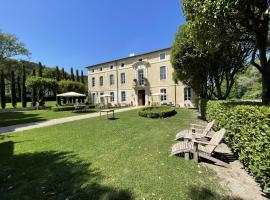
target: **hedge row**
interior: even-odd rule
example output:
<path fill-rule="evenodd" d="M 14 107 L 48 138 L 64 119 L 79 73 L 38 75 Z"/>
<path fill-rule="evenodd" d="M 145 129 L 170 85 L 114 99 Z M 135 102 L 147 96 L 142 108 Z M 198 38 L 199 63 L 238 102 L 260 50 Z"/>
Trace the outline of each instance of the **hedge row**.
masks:
<path fill-rule="evenodd" d="M 254 175 L 256 179 L 263 187 L 265 193 L 270 193 L 270 106 L 260 106 L 253 103 L 239 103 L 224 101 L 207 101 L 206 116 L 207 120 L 210 121 L 214 119 L 216 120 L 216 128 L 219 129 L 223 127 L 226 128 L 227 132 L 225 138 L 226 142 L 230 145 L 232 149 L 239 157 L 239 159 L 250 172 Z"/>
<path fill-rule="evenodd" d="M 138 112 L 139 116 L 143 117 L 152 118 L 164 118 L 172 116 L 176 114 L 176 112 L 174 108 L 173 107 L 169 107 L 166 106 L 162 107 L 150 107 L 144 108 Z"/>

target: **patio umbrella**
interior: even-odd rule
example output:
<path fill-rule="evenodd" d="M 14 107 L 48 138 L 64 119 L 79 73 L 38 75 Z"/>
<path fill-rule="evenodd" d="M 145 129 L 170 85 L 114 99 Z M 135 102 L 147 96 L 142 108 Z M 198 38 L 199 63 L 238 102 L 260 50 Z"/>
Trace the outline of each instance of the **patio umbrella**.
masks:
<path fill-rule="evenodd" d="M 108 98 L 111 97 L 112 97 L 112 96 L 108 94 L 105 94 L 100 96 L 107 99 L 106 100 L 107 104 L 105 105 L 108 105 Z"/>
<path fill-rule="evenodd" d="M 159 93 L 155 93 L 151 94 L 152 100 L 153 104 L 154 103 L 153 98 L 153 96 L 158 96 L 167 95 L 165 93 L 157 92 Z"/>
<path fill-rule="evenodd" d="M 68 92 L 66 93 L 58 94 L 57 97 L 85 97 L 86 95 L 74 92 Z"/>

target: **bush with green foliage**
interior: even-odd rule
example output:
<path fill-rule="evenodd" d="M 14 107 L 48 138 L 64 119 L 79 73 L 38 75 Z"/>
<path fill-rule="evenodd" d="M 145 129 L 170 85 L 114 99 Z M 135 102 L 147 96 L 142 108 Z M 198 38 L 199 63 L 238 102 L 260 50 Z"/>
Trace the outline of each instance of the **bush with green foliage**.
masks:
<path fill-rule="evenodd" d="M 64 111 L 70 111 L 75 110 L 74 106 L 56 106 L 58 107 L 54 107 L 51 109 L 55 112 Z M 77 110 L 85 108 L 85 105 L 79 105 L 75 107 L 80 108 Z M 89 105 L 88 108 L 91 109 L 95 108 L 95 106 L 93 105 Z M 86 112 L 88 111 L 87 109 Z"/>
<path fill-rule="evenodd" d="M 152 118 L 164 118 L 172 116 L 176 114 L 175 108 L 166 106 L 162 107 L 150 107 L 144 108 L 138 112 L 139 116 L 143 117 Z"/>
<path fill-rule="evenodd" d="M 216 128 L 219 129 L 224 127 L 227 131 L 225 138 L 226 142 L 230 145 L 232 149 L 239 157 L 239 159 L 250 172 L 254 175 L 256 179 L 264 188 L 264 192 L 270 194 L 270 107 L 260 105 L 260 103 L 248 102 L 239 102 L 217 101 L 208 101 L 206 111 L 207 121 L 216 120 Z"/>
<path fill-rule="evenodd" d="M 82 93 L 86 92 L 85 91 L 85 85 L 79 82 L 77 82 L 69 80 L 62 80 L 58 82 L 59 90 L 60 93 L 68 92 L 72 91 Z"/>

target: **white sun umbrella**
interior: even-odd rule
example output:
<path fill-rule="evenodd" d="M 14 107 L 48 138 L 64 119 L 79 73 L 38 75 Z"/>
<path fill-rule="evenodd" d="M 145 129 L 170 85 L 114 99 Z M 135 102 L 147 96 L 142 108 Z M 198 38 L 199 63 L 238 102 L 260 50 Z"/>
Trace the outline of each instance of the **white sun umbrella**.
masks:
<path fill-rule="evenodd" d="M 106 98 L 107 103 L 108 105 L 108 98 L 111 97 L 112 97 L 112 96 L 108 94 L 103 94 L 105 95 L 101 95 L 101 97 Z"/>
<path fill-rule="evenodd" d="M 57 97 L 85 97 L 86 95 L 74 92 L 68 92 L 66 93 L 58 94 Z"/>
<path fill-rule="evenodd" d="M 167 94 L 159 92 L 158 93 L 154 93 L 150 96 L 152 96 L 152 102 L 155 103 L 153 99 L 154 96 L 158 96 L 159 97 Z M 157 103 L 157 102 L 156 101 L 156 103 Z"/>

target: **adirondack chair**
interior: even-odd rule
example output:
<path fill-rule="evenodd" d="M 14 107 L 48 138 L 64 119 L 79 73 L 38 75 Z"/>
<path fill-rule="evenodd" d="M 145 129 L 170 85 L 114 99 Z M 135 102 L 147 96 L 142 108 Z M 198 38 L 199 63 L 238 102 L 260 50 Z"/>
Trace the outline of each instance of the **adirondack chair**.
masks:
<path fill-rule="evenodd" d="M 178 143 L 173 145 L 172 148 L 170 156 L 179 154 L 184 153 L 193 153 L 195 163 L 196 162 L 198 162 L 198 157 L 201 157 L 207 159 L 225 167 L 230 168 L 228 164 L 212 156 L 214 151 L 218 145 L 219 145 L 223 138 L 226 131 L 224 128 L 214 133 L 210 141 L 206 142 L 197 140 L 187 141 L 178 142 Z"/>
<path fill-rule="evenodd" d="M 211 130 L 215 122 L 215 120 L 214 120 L 210 122 L 205 126 L 195 124 L 191 124 L 191 129 L 187 129 L 180 132 L 176 134 L 176 136 L 175 140 L 183 139 L 187 138 L 187 139 L 207 137 L 211 138 Z"/>

